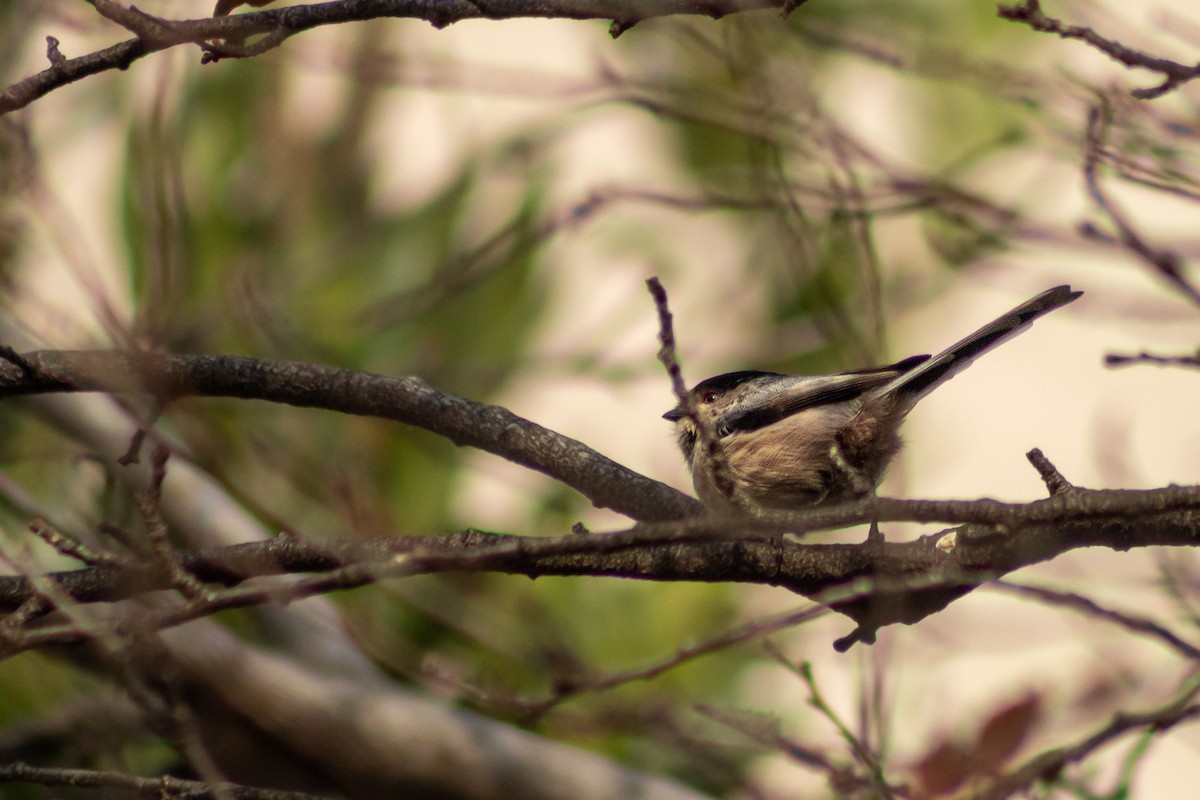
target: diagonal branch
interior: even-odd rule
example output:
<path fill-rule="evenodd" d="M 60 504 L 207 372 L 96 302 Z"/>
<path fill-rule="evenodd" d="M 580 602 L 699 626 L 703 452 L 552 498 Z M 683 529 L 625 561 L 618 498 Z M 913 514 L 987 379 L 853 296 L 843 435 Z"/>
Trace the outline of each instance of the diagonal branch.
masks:
<path fill-rule="evenodd" d="M 169 355 L 126 351 L 40 351 L 19 355 L 0 349 L 0 397 L 59 392 L 101 392 L 151 395 L 161 404 L 196 396 L 254 399 L 398 421 L 432 431 L 460 445 L 476 447 L 555 478 L 585 495 L 598 507 L 612 509 L 641 521 L 664 521 L 691 516 L 701 511 L 700 503 L 670 487 L 625 468 L 578 441 L 528 421 L 499 406 L 483 404 L 435 389 L 416 377 L 393 378 L 370 373 L 299 362 L 270 361 L 238 356 Z"/>

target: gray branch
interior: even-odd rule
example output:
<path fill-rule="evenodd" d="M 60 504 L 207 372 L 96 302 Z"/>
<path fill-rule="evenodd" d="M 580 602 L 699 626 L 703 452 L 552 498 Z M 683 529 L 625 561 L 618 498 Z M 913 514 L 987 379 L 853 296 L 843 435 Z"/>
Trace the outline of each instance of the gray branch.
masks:
<path fill-rule="evenodd" d="M 239 356 L 168 355 L 123 351 L 41 351 L 20 355 L 8 351 L 0 361 L 0 397 L 61 392 L 102 392 L 153 396 L 161 405 L 194 396 L 254 399 L 392 420 L 430 430 L 460 445 L 473 446 L 553 477 L 587 496 L 597 507 L 613 509 L 640 521 L 666 521 L 694 515 L 703 510 L 696 500 L 668 486 L 627 469 L 585 445 L 522 418 L 501 407 L 474 402 L 433 388 L 416 377 L 393 377 L 299 362 L 271 361 Z"/>
<path fill-rule="evenodd" d="M 382 579 L 440 572 L 500 572 L 530 576 L 591 575 L 666 581 L 741 582 L 780 586 L 825 604 L 856 621 L 857 629 L 836 644 L 842 650 L 857 641 L 870 642 L 883 625 L 916 623 L 979 586 L 1005 574 L 1082 547 L 1105 547 L 1119 551 L 1148 546 L 1195 546 L 1200 540 L 1200 487 L 1170 487 L 1148 491 L 1074 489 L 1030 504 L 1009 504 L 996 501 L 916 501 L 867 499 L 836 507 L 786 515 L 768 523 L 701 518 L 641 526 L 622 532 L 546 539 L 470 531 L 459 534 L 314 544 L 293 537 L 178 554 L 180 566 L 201 581 L 225 588 L 147 613 L 142 622 L 149 629 L 169 628 L 229 608 L 295 600 L 316 594 L 365 585 Z M 171 575 L 155 565 L 139 562 L 126 565 L 101 565 L 49 575 L 58 595 L 73 602 L 109 602 L 171 587 Z M 959 528 L 904 543 L 814 544 L 793 541 L 781 533 L 835 528 L 874 520 L 953 524 Z M 27 629 L 0 648 L 5 655 L 31 648 L 82 641 L 88 633 L 69 623 Z M 15 575 L 0 579 L 0 610 L 13 610 L 37 598 L 37 582 Z M 240 584 L 248 578 L 304 572 L 307 576 L 284 583 Z"/>
<path fill-rule="evenodd" d="M 755 9 L 778 8 L 788 13 L 807 0 L 340 0 L 217 17 L 183 20 L 157 18 L 111 0 L 88 0 L 101 15 L 135 34 L 135 38 L 76 58 L 52 58 L 50 68 L 15 83 L 0 93 L 0 115 L 25 107 L 51 91 L 94 74 L 116 69 L 124 70 L 142 57 L 180 45 L 197 44 L 204 50 L 203 63 L 211 63 L 224 58 L 250 58 L 278 46 L 292 36 L 318 27 L 381 18 L 405 18 L 425 20 L 438 29 L 466 19 L 502 20 L 519 18 L 586 19 L 612 20 L 611 33 L 616 36 L 643 20 L 670 15 L 703 15 L 715 18 Z"/>

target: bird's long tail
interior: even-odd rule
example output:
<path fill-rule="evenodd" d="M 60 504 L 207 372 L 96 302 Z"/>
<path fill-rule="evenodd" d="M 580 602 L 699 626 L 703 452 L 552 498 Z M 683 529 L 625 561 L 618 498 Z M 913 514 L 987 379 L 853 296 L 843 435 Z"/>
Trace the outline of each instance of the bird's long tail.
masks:
<path fill-rule="evenodd" d="M 1045 291 L 996 319 L 965 338 L 888 383 L 871 391 L 871 395 L 882 397 L 892 394 L 901 399 L 905 411 L 932 390 L 970 365 L 977 357 L 1026 330 L 1040 317 L 1077 299 L 1084 292 L 1072 290 L 1070 286 L 1062 285 Z"/>

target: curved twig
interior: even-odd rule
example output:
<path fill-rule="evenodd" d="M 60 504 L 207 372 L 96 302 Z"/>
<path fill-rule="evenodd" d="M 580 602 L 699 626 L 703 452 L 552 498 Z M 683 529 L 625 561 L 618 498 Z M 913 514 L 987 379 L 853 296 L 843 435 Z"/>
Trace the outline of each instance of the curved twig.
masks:
<path fill-rule="evenodd" d="M 1142 52 L 1099 34 L 1090 27 L 1066 24 L 1041 12 L 1039 0 L 1024 0 L 1018 5 L 1000 5 L 997 12 L 1002 19 L 1026 24 L 1036 31 L 1054 34 L 1062 38 L 1082 41 L 1127 67 L 1144 69 L 1160 73 L 1163 77 L 1162 83 L 1157 86 L 1132 90 L 1131 95 L 1139 99 L 1155 99 L 1200 76 L 1200 63 L 1188 65 Z"/>

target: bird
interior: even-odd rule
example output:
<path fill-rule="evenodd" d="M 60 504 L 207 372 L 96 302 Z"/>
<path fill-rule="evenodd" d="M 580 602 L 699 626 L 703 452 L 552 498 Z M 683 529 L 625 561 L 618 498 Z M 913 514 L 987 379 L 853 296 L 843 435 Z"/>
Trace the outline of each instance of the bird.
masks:
<path fill-rule="evenodd" d="M 923 397 L 970 365 L 976 358 L 1028 329 L 1037 318 L 1077 300 L 1083 293 L 1063 284 L 1040 293 L 936 355 L 915 355 L 892 364 L 825 375 L 793 375 L 753 370 L 735 371 L 711 377 L 694 386 L 683 401 L 662 416 L 674 423 L 678 444 L 691 473 L 695 490 L 709 514 L 743 515 L 772 510 L 794 510 L 856 499 L 873 493 L 901 445 L 899 429 L 906 416 Z"/>

